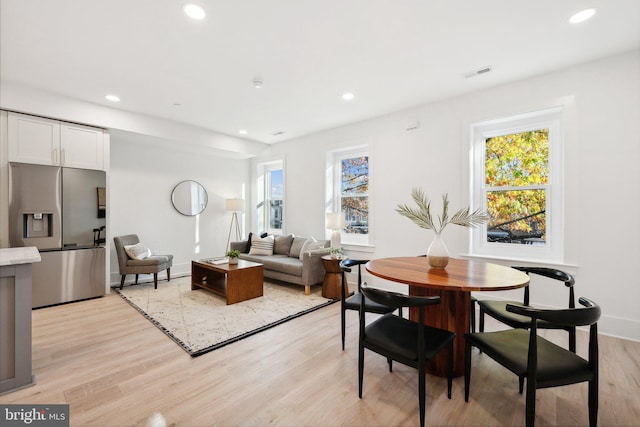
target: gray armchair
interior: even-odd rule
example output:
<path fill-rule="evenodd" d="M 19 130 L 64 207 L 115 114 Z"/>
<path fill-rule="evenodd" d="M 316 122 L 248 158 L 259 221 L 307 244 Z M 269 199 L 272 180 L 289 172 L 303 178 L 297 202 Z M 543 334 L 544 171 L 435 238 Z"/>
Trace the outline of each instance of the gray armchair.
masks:
<path fill-rule="evenodd" d="M 115 247 L 119 265 L 119 271 L 121 275 L 121 281 L 120 290 L 124 285 L 126 274 L 136 274 L 135 283 L 138 284 L 138 274 L 153 274 L 154 278 L 154 288 L 157 289 L 157 277 L 159 271 L 167 270 L 167 280 L 170 281 L 170 269 L 172 265 L 173 255 L 153 255 L 141 260 L 133 259 L 129 257 L 124 248 L 125 246 L 139 243 L 139 239 L 136 234 L 114 237 Z"/>

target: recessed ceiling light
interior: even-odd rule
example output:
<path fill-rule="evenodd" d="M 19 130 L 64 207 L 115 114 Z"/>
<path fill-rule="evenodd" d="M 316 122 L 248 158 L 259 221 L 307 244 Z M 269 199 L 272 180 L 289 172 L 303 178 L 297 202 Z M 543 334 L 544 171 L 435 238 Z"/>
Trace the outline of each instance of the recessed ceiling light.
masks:
<path fill-rule="evenodd" d="M 583 22 L 591 18 L 595 15 L 597 9 L 593 8 L 589 8 L 578 12 L 573 15 L 569 18 L 569 22 L 573 24 L 575 24 Z"/>
<path fill-rule="evenodd" d="M 349 92 L 342 94 L 342 99 L 345 100 L 350 101 L 348 100 L 353 100 L 355 96 L 354 95 L 353 93 Z"/>
<path fill-rule="evenodd" d="M 205 10 L 199 4 L 193 3 L 185 3 L 183 6 L 183 10 L 186 15 L 191 18 L 195 20 L 201 20 L 205 18 L 206 14 Z"/>
<path fill-rule="evenodd" d="M 105 99 L 112 102 L 119 102 L 120 100 L 120 99 L 117 95 L 109 94 L 105 96 Z"/>
<path fill-rule="evenodd" d="M 244 129 L 242 129 L 238 131 L 239 133 L 239 134 L 243 135 L 247 135 L 248 133 L 248 131 Z"/>

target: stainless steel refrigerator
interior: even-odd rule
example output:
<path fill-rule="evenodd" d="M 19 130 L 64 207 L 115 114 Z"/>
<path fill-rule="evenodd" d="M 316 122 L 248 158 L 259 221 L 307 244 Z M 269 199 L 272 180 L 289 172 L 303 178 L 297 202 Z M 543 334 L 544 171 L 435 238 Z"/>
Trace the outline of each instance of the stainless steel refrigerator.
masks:
<path fill-rule="evenodd" d="M 36 246 L 39 250 L 43 261 L 32 264 L 33 308 L 86 299 L 105 295 L 105 246 L 106 204 L 104 200 L 106 188 L 105 172 L 101 171 L 17 163 L 9 163 L 9 241 L 11 247 Z"/>

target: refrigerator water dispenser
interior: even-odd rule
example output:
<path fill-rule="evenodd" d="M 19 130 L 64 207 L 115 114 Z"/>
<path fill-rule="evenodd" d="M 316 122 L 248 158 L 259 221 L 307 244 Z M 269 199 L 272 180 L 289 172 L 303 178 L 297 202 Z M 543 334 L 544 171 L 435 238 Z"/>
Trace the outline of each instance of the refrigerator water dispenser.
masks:
<path fill-rule="evenodd" d="M 23 216 L 23 238 L 31 238 L 52 237 L 52 221 L 53 213 L 25 213 Z"/>

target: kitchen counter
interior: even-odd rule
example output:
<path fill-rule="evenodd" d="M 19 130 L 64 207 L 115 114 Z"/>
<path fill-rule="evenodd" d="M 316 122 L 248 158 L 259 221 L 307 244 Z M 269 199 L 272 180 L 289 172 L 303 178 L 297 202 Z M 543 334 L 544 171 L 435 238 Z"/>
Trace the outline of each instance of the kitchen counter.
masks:
<path fill-rule="evenodd" d="M 40 254 L 37 248 L 33 247 L 18 247 L 16 248 L 8 248 L 0 249 L 0 266 L 16 265 L 21 264 L 30 264 L 36 262 L 40 262 L 41 260 Z"/>
<path fill-rule="evenodd" d="M 41 262 L 40 254 L 36 247 L 0 248 L 0 362 L 0 395 L 34 384 L 35 378 L 32 373 L 32 315 L 31 311 L 32 295 L 32 263 Z"/>

